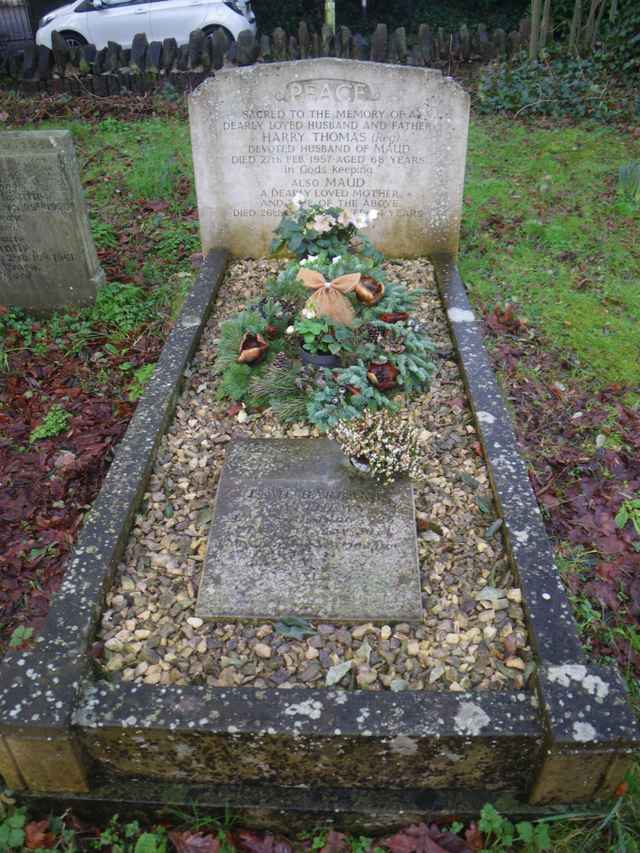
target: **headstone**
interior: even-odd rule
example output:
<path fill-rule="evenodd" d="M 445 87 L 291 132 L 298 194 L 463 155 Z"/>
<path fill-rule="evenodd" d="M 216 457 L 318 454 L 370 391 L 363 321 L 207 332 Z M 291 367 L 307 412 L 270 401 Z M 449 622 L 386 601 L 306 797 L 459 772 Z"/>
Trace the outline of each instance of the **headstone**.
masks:
<path fill-rule="evenodd" d="M 413 257 L 438 252 L 457 253 L 463 190 L 469 105 L 469 97 L 455 82 L 433 69 L 397 66 L 330 58 L 225 69 L 201 85 L 189 99 L 192 144 L 203 251 L 224 246 L 237 256 L 261 256 L 267 253 L 272 235 L 286 204 L 297 194 L 323 205 L 334 205 L 360 212 L 377 209 L 380 217 L 366 232 L 378 248 L 390 257 Z"/>
<path fill-rule="evenodd" d="M 70 131 L 50 131 L 9 131 L 0 134 L 0 290 L 0 305 L 18 306 L 30 311 L 47 314 L 68 307 L 78 307 L 93 304 L 97 288 L 105 278 L 100 268 L 90 230 Z"/>
<path fill-rule="evenodd" d="M 376 621 L 393 622 L 421 620 L 422 611 L 412 484 L 402 481 L 384 488 L 349 465 L 336 444 L 326 439 L 248 439 L 229 443 L 219 483 L 196 612 L 198 617 L 213 619 L 273 619 L 288 615 L 340 622 Z"/>

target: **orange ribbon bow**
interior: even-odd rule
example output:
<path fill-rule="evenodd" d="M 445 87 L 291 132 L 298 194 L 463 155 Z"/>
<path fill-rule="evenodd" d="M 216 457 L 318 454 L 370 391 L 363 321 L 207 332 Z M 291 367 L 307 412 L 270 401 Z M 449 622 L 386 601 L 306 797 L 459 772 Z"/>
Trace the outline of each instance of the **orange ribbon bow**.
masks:
<path fill-rule="evenodd" d="M 317 315 L 343 325 L 351 325 L 355 318 L 355 313 L 351 303 L 344 294 L 353 291 L 360 280 L 361 274 L 357 273 L 340 276 L 331 281 L 327 282 L 322 273 L 301 267 L 298 274 L 298 278 L 306 288 L 315 291 L 308 301 L 308 304 L 312 305 Z"/>

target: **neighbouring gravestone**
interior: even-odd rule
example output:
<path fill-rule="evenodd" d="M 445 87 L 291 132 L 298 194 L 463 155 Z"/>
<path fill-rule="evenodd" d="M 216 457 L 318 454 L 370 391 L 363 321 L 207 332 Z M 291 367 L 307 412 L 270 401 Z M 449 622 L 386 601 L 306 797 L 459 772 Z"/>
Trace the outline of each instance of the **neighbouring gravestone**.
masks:
<path fill-rule="evenodd" d="M 203 250 L 224 246 L 237 256 L 267 255 L 272 234 L 286 204 L 298 193 L 309 201 L 351 209 L 354 213 L 377 208 L 380 217 L 366 232 L 377 247 L 391 258 L 457 252 L 463 191 L 470 98 L 457 84 L 436 70 L 329 58 L 225 69 L 203 83 L 188 100 Z"/>
<path fill-rule="evenodd" d="M 0 305 L 17 306 L 33 312 L 47 314 L 60 309 L 90 305 L 94 302 L 97 288 L 103 280 L 89 226 L 71 133 L 67 131 L 9 131 L 0 134 Z"/>
<path fill-rule="evenodd" d="M 334 621 L 414 621 L 423 618 L 418 564 L 412 484 L 400 481 L 383 488 L 351 467 L 336 444 L 326 439 L 252 439 L 236 441 L 229 444 L 219 484 L 196 612 L 202 618 L 272 619 L 288 615 Z"/>

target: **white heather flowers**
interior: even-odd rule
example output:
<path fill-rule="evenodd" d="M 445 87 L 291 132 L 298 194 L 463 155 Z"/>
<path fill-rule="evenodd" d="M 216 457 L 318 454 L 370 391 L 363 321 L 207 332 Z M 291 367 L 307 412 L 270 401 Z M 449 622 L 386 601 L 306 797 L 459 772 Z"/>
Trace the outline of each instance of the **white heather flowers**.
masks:
<path fill-rule="evenodd" d="M 306 319 L 314 319 L 316 316 L 316 312 L 311 308 L 304 308 L 301 312 L 302 317 Z"/>
<path fill-rule="evenodd" d="M 336 220 L 330 214 L 317 214 L 314 218 L 308 225 L 316 232 L 320 234 L 328 232 L 336 224 Z"/>
<path fill-rule="evenodd" d="M 291 325 L 286 328 L 285 333 L 287 335 L 291 335 L 295 333 L 295 329 L 293 325 Z"/>
<path fill-rule="evenodd" d="M 420 465 L 417 429 L 397 415 L 386 410 L 374 412 L 367 410 L 360 418 L 346 421 L 340 421 L 329 433 L 329 437 L 337 441 L 345 455 L 356 462 L 355 467 L 361 468 L 366 465 L 371 476 L 386 485 L 404 473 L 413 479 L 421 479 L 425 476 Z"/>
<path fill-rule="evenodd" d="M 301 266 L 305 266 L 307 264 L 316 260 L 317 260 L 318 256 L 319 255 L 310 255 L 306 258 L 301 260 L 300 263 Z"/>
<path fill-rule="evenodd" d="M 367 215 L 363 213 L 359 213 L 354 217 L 353 223 L 357 229 L 362 229 L 367 227 L 368 222 Z"/>
<path fill-rule="evenodd" d="M 306 199 L 301 193 L 297 193 L 292 197 L 291 205 L 294 211 L 298 211 Z"/>
<path fill-rule="evenodd" d="M 368 218 L 369 222 L 372 222 L 379 218 L 379 213 L 377 209 L 373 209 L 369 211 Z"/>
<path fill-rule="evenodd" d="M 351 210 L 346 209 L 341 211 L 337 219 L 338 224 L 344 227 L 346 227 L 351 224 L 352 224 L 354 216 Z"/>

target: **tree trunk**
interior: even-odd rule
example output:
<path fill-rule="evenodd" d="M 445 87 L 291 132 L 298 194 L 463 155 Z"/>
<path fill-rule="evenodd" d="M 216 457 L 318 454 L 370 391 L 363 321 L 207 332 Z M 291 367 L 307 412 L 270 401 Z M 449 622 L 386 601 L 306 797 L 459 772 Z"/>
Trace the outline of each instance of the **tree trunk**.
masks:
<path fill-rule="evenodd" d="M 600 5 L 605 0 L 591 0 L 591 3 L 589 12 L 582 36 L 581 43 L 585 52 L 589 52 L 591 49 L 594 36 L 595 28 L 596 14 Z"/>
<path fill-rule="evenodd" d="M 540 42 L 539 47 L 542 51 L 546 46 L 550 28 L 550 10 L 551 0 L 545 0 L 544 5 L 540 35 Z"/>
<path fill-rule="evenodd" d="M 598 34 L 606 3 L 606 0 L 601 0 L 601 3 L 593 32 L 591 42 L 591 50 L 593 50 Z"/>
<path fill-rule="evenodd" d="M 576 53 L 578 44 L 580 31 L 582 23 L 582 0 L 575 0 L 575 2 L 569 36 L 569 53 Z"/>
<path fill-rule="evenodd" d="M 531 28 L 529 48 L 529 58 L 532 60 L 536 59 L 539 51 L 540 24 L 542 0 L 532 0 L 531 5 Z"/>

